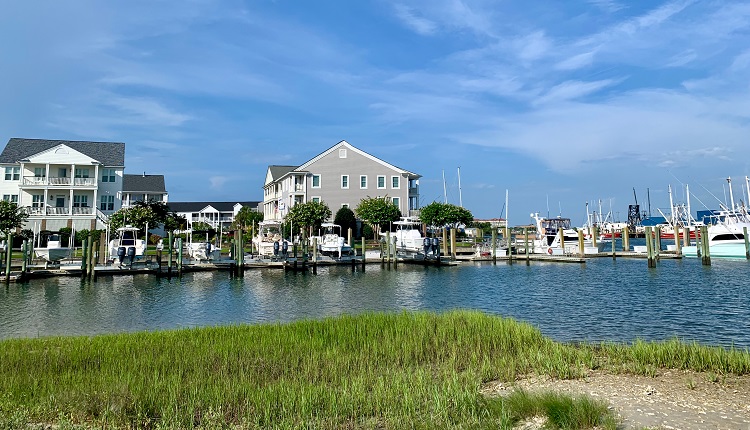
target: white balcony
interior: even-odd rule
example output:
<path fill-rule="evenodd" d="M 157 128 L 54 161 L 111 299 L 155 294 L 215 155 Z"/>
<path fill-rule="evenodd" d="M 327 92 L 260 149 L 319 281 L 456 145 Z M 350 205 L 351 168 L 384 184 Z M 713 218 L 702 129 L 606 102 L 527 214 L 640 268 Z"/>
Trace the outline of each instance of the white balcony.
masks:
<path fill-rule="evenodd" d="M 94 215 L 94 207 L 73 207 L 72 211 L 67 207 L 52 207 L 48 206 L 46 207 L 26 207 L 27 213 L 31 216 L 47 216 L 51 217 L 64 216 L 90 216 Z"/>
<path fill-rule="evenodd" d="M 97 178 L 79 178 L 57 177 L 42 177 L 28 176 L 23 178 L 21 185 L 21 187 L 72 187 L 97 187 Z"/>

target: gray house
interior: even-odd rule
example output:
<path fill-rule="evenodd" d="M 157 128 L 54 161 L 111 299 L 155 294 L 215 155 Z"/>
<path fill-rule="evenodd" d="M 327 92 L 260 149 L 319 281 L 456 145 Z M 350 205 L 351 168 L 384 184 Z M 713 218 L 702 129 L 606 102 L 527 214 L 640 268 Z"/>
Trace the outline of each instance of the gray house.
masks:
<path fill-rule="evenodd" d="M 298 203 L 320 201 L 325 202 L 334 214 L 342 207 L 356 208 L 363 198 L 372 197 L 386 197 L 401 210 L 402 215 L 417 215 L 419 206 L 419 181 L 420 175 L 393 165 L 353 146 L 344 140 L 299 166 L 269 166 L 264 185 L 263 211 L 265 220 L 282 220 L 291 207 Z"/>
<path fill-rule="evenodd" d="M 145 173 L 141 175 L 135 174 L 124 174 L 123 178 L 122 195 L 121 199 L 122 203 L 122 207 L 127 208 L 140 201 L 153 201 L 167 203 L 168 199 L 168 193 L 166 189 L 164 175 L 146 175 Z"/>

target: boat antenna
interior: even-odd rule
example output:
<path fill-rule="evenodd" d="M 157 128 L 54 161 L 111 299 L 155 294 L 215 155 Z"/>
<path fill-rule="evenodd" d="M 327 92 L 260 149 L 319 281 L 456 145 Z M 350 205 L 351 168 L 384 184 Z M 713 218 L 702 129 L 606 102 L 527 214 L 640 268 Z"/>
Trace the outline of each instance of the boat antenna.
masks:
<path fill-rule="evenodd" d="M 447 203 L 447 194 L 445 178 L 445 174 L 444 170 L 442 171 L 443 183 L 444 199 L 444 203 Z"/>
<path fill-rule="evenodd" d="M 687 221 L 688 225 L 690 223 L 692 219 L 691 210 L 690 198 L 689 185 L 685 183 L 685 188 L 687 204 L 687 216 L 688 216 Z"/>
<path fill-rule="evenodd" d="M 462 207 L 463 207 L 462 202 L 462 194 L 461 185 L 460 170 L 460 166 L 456 169 L 458 169 L 458 180 L 459 198 L 459 206 Z"/>
<path fill-rule="evenodd" d="M 651 211 L 650 196 L 650 190 L 651 189 L 647 188 L 647 193 L 648 211 L 648 216 L 650 219 L 651 215 Z"/>
<path fill-rule="evenodd" d="M 509 204 L 509 192 L 507 188 L 506 190 L 506 199 L 505 203 L 506 215 L 505 220 L 506 218 L 506 228 L 509 228 L 508 219 L 508 215 L 507 211 Z"/>
<path fill-rule="evenodd" d="M 550 209 L 549 208 L 549 197 L 548 193 L 546 197 L 547 209 L 547 218 L 549 218 Z"/>

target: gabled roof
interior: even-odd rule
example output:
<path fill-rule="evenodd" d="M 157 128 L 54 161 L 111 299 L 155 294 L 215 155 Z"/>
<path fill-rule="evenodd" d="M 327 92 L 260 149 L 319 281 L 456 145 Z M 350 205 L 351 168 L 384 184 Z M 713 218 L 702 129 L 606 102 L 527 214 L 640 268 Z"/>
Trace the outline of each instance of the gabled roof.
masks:
<path fill-rule="evenodd" d="M 199 212 L 210 206 L 221 212 L 232 212 L 235 205 L 239 204 L 244 207 L 250 207 L 256 210 L 260 202 L 256 201 L 237 202 L 231 201 L 233 202 L 169 202 L 168 205 L 170 211 L 182 213 L 189 212 Z"/>
<path fill-rule="evenodd" d="M 418 178 L 422 176 L 398 167 L 386 162 L 385 161 L 355 147 L 344 140 L 342 140 L 320 154 L 293 170 L 296 171 L 305 171 L 312 164 L 331 153 L 337 149 L 344 147 L 352 151 L 391 169 L 398 171 L 399 173 L 406 174 Z"/>
<path fill-rule="evenodd" d="M 0 163 L 7 164 L 17 163 L 21 160 L 59 145 L 65 145 L 98 161 L 105 166 L 124 166 L 124 162 L 125 144 L 118 142 L 103 142 L 81 141 L 55 140 L 37 139 L 11 138 L 0 155 Z"/>
<path fill-rule="evenodd" d="M 151 175 L 123 174 L 123 192 L 143 192 L 166 193 L 164 175 Z"/>
<path fill-rule="evenodd" d="M 298 167 L 296 166 L 273 165 L 267 167 L 272 176 L 272 180 L 276 180 L 282 176 L 296 169 Z"/>

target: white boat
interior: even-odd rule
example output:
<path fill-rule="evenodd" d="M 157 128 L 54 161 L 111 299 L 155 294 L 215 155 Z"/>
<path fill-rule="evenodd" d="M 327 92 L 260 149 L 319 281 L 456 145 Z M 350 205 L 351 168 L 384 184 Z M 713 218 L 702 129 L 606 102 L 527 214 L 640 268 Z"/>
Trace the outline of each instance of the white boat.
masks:
<path fill-rule="evenodd" d="M 420 253 L 424 252 L 424 238 L 421 233 L 422 223 L 418 217 L 403 217 L 398 221 L 392 223 L 396 227 L 396 231 L 391 234 L 391 240 L 395 241 L 396 251 L 407 255 Z M 381 233 L 381 236 L 386 237 L 386 233 Z"/>
<path fill-rule="evenodd" d="M 571 222 L 569 218 L 548 218 L 540 217 L 538 213 L 533 213 L 529 216 L 534 220 L 536 227 L 536 235 L 529 243 L 529 252 L 536 254 L 558 255 L 573 254 L 580 254 L 579 241 L 579 232 L 571 227 Z M 583 232 L 584 238 L 584 254 L 597 254 L 600 250 L 594 245 L 590 234 Z M 516 246 L 517 249 L 524 247 L 525 243 L 517 241 Z"/>
<path fill-rule="evenodd" d="M 55 233 L 48 236 L 46 247 L 42 247 L 34 248 L 34 251 L 37 257 L 43 259 L 47 262 L 57 262 L 71 255 L 71 248 L 62 246 L 60 233 Z"/>
<path fill-rule="evenodd" d="M 196 241 L 196 238 L 192 230 L 185 230 L 183 231 L 179 231 L 178 234 L 186 234 L 187 238 L 187 241 L 184 248 L 188 257 L 195 260 L 218 260 L 221 256 L 221 248 L 211 243 L 208 238 L 208 234 L 206 234 L 206 241 Z"/>
<path fill-rule="evenodd" d="M 282 237 L 281 222 L 273 220 L 261 221 L 258 227 L 258 235 L 252 239 L 252 240 L 258 251 L 258 254 L 262 256 L 272 256 L 280 254 L 289 249 L 290 243 Z"/>
<path fill-rule="evenodd" d="M 710 257 L 740 258 L 745 259 L 746 255 L 745 238 L 744 229 L 750 230 L 750 221 L 746 215 L 740 212 L 732 211 L 720 211 L 716 218 L 716 223 L 707 227 L 709 252 Z M 699 257 L 698 253 L 699 245 L 683 247 L 682 252 L 687 257 Z M 700 243 L 700 237 L 695 241 Z"/>
<path fill-rule="evenodd" d="M 321 231 L 318 237 L 318 249 L 322 255 L 340 258 L 353 255 L 353 250 L 340 235 L 342 227 L 333 223 L 323 223 L 321 226 Z"/>
<path fill-rule="evenodd" d="M 119 260 L 121 267 L 127 258 L 131 265 L 136 258 L 141 258 L 145 254 L 146 246 L 145 240 L 136 238 L 140 229 L 130 226 L 126 226 L 116 229 L 116 238 L 109 242 L 109 259 L 112 261 Z"/>

